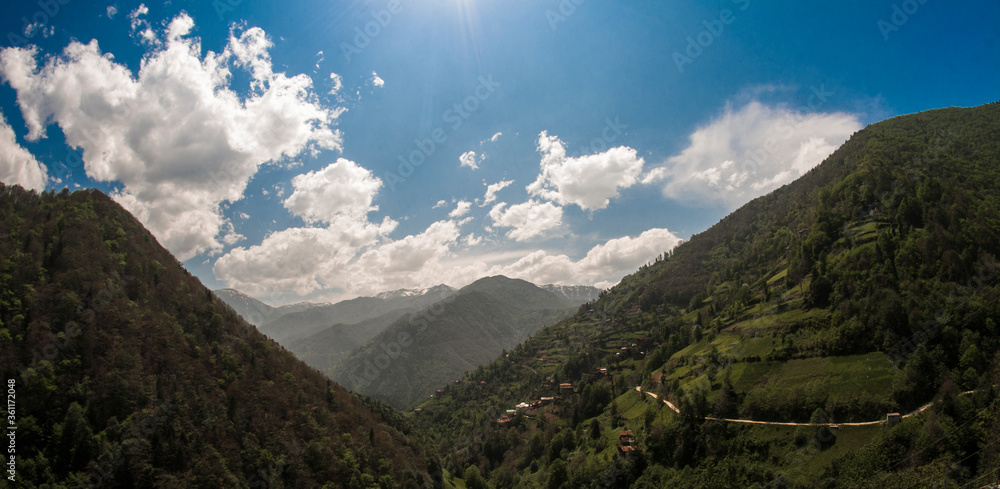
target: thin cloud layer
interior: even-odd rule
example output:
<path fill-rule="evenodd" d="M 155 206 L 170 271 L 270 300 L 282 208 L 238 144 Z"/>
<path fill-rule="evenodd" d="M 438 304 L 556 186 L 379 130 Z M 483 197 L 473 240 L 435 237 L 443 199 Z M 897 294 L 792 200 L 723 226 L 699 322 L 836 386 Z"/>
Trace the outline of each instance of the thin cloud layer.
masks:
<path fill-rule="evenodd" d="M 221 203 L 241 200 L 248 182 L 262 164 L 295 157 L 304 152 L 341 148 L 340 134 L 331 127 L 340 112 L 321 105 L 313 92 L 311 79 L 305 75 L 288 76 L 273 72 L 268 50 L 272 45 L 261 28 L 232 33 L 222 54 L 209 51 L 202 57 L 200 39 L 188 37 L 195 24 L 189 16 L 181 13 L 166 26 L 163 39 L 152 41 L 137 76 L 100 51 L 96 39 L 86 44 L 71 42 L 60 56 L 48 57 L 40 67 L 36 48 L 8 48 L 0 52 L 0 77 L 17 91 L 17 100 L 29 129 L 28 140 L 44 138 L 47 124 L 57 123 L 71 147 L 82 148 L 86 174 L 97 181 L 120 182 L 122 187 L 111 195 L 144 223 L 163 244 L 183 261 L 204 252 L 221 252 L 226 223 L 220 209 Z M 251 92 L 239 95 L 229 87 L 232 75 L 229 67 L 245 69 L 251 77 Z M 143 25 L 143 6 L 130 16 L 136 29 Z"/>
<path fill-rule="evenodd" d="M 844 113 L 801 113 L 782 106 L 772 107 L 753 101 L 738 109 L 728 105 L 720 116 L 691 135 L 689 146 L 679 154 L 668 159 L 664 165 L 649 172 L 643 179 L 643 183 L 666 182 L 663 188 L 664 195 L 674 199 L 711 205 L 722 204 L 732 209 L 794 180 L 819 164 L 854 133 L 864 127 L 855 115 Z"/>

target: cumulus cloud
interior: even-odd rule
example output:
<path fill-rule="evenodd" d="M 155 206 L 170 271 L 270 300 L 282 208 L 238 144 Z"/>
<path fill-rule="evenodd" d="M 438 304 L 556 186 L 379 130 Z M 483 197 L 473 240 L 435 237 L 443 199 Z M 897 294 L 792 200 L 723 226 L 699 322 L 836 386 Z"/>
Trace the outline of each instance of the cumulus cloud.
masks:
<path fill-rule="evenodd" d="M 660 254 L 673 249 L 684 241 L 665 228 L 654 228 L 641 233 L 637 238 L 627 237 L 616 238 L 595 246 L 582 259 L 575 261 L 564 254 L 552 254 L 544 250 L 535 251 L 510 264 L 493 266 L 488 274 L 500 274 L 516 278 L 521 278 L 537 284 L 589 284 L 601 287 L 608 287 L 616 283 L 625 275 L 634 271 Z"/>
<path fill-rule="evenodd" d="M 372 74 L 372 85 L 377 88 L 379 88 L 383 87 L 385 83 L 383 79 L 379 77 L 375 71 L 373 71 Z"/>
<path fill-rule="evenodd" d="M 351 267 L 349 289 L 360 294 L 371 294 L 401 286 L 408 287 L 412 284 L 437 284 L 442 282 L 443 277 L 454 276 L 453 272 L 448 272 L 449 265 L 444 261 L 452 255 L 450 249 L 452 245 L 456 244 L 460 234 L 457 223 L 453 221 L 436 221 L 421 233 L 407 236 L 401 239 L 387 243 L 363 253 Z"/>
<path fill-rule="evenodd" d="M 449 213 L 449 217 L 453 218 L 457 218 L 463 216 L 469 212 L 471 207 L 472 203 L 468 201 L 459 201 L 457 204 L 455 209 Z"/>
<path fill-rule="evenodd" d="M 619 189 L 627 188 L 637 183 L 645 161 L 637 155 L 636 150 L 623 146 L 612 148 L 604 152 L 572 158 L 566 156 L 565 144 L 555 136 L 549 136 L 546 131 L 541 131 L 537 143 L 537 149 L 542 154 L 541 171 L 535 182 L 527 187 L 529 194 L 564 205 L 575 204 L 584 210 L 602 209 L 607 207 L 611 199 L 619 196 Z"/>
<path fill-rule="evenodd" d="M 25 188 L 40 191 L 44 190 L 47 179 L 47 170 L 45 166 L 36 160 L 33 154 L 19 144 L 12 128 L 7 122 L 4 115 L 0 112 L 0 181 L 8 185 L 17 184 Z"/>
<path fill-rule="evenodd" d="M 460 155 L 459 159 L 461 167 L 468 167 L 473 170 L 477 170 L 479 168 L 477 164 L 481 162 L 485 159 L 485 155 L 479 155 L 474 151 L 468 151 Z"/>
<path fill-rule="evenodd" d="M 491 142 L 495 142 L 502 136 L 502 132 L 497 132 L 489 138 L 490 143 Z"/>
<path fill-rule="evenodd" d="M 483 200 L 479 207 L 485 206 L 496 201 L 497 199 L 496 194 L 501 190 L 507 187 L 513 183 L 513 180 L 500 180 L 502 181 L 493 184 L 489 184 Z"/>
<path fill-rule="evenodd" d="M 315 227 L 294 227 L 269 234 L 259 245 L 235 248 L 218 259 L 214 265 L 213 272 L 217 279 L 225 282 L 230 286 L 249 293 L 260 293 L 276 290 L 290 290 L 300 295 L 337 286 L 336 282 L 327 282 L 343 275 L 341 270 L 358 253 L 336 229 Z"/>
<path fill-rule="evenodd" d="M 284 206 L 293 214 L 302 218 L 309 223 L 330 223 L 338 216 L 360 217 L 378 209 L 371 203 L 383 182 L 366 169 L 347 159 L 342 158 L 320 170 L 298 175 L 292 179 L 293 192 L 284 202 Z"/>
<path fill-rule="evenodd" d="M 549 202 L 540 202 L 533 199 L 526 202 L 508 207 L 505 202 L 498 203 L 490 210 L 489 215 L 495 227 L 512 228 L 506 235 L 516 241 L 526 241 L 548 234 L 562 224 L 563 209 Z"/>
<path fill-rule="evenodd" d="M 434 209 L 435 209 L 443 207 L 448 204 L 446 200 L 440 200 L 431 208 Z"/>
<path fill-rule="evenodd" d="M 794 180 L 820 163 L 855 132 L 864 127 L 855 115 L 844 113 L 803 113 L 781 106 L 768 106 L 755 100 L 737 109 L 728 104 L 720 116 L 691 134 L 689 145 L 679 154 L 668 159 L 664 165 L 654 169 L 643 177 L 643 183 L 664 182 L 663 194 L 671 198 L 708 204 L 722 204 L 732 209 Z"/>
<path fill-rule="evenodd" d="M 339 290 L 348 295 L 369 295 L 389 289 L 442 283 L 445 277 L 463 276 L 463 272 L 455 272 L 445 260 L 453 255 L 450 249 L 459 239 L 459 224 L 453 221 L 437 221 L 420 233 L 406 236 L 398 240 L 364 244 L 353 241 L 352 236 L 336 226 L 325 227 L 290 228 L 270 234 L 261 244 L 245 248 L 236 248 L 217 260 L 213 270 L 217 279 L 246 292 L 259 294 L 273 291 L 290 290 L 302 296 L 319 291 Z"/>
<path fill-rule="evenodd" d="M 106 11 L 107 16 L 109 19 L 113 19 L 116 14 L 117 14 L 118 10 L 116 5 L 109 5 L 111 6 L 107 6 Z"/>
<path fill-rule="evenodd" d="M 303 74 L 290 77 L 273 71 L 268 51 L 270 44 L 263 30 L 256 28 L 232 32 L 223 53 L 208 52 L 202 57 L 200 39 L 187 37 L 194 26 L 193 20 L 182 12 L 167 25 L 163 41 L 150 48 L 137 75 L 99 50 L 97 41 L 70 43 L 60 56 L 48 57 L 40 68 L 36 49 L 8 48 L 0 51 L 0 76 L 17 92 L 17 100 L 29 130 L 27 140 L 43 139 L 48 123 L 58 123 L 69 147 L 82 148 L 86 174 L 97 181 L 118 181 L 123 187 L 112 196 L 141 220 L 166 247 L 183 261 L 203 252 L 221 252 L 225 225 L 219 204 L 241 200 L 248 181 L 263 163 L 283 161 L 305 152 L 341 148 L 340 133 L 332 128 L 339 111 L 322 106 L 312 90 L 311 79 Z M 231 68 L 242 68 L 251 75 L 253 86 L 248 94 L 238 94 L 230 88 Z M 135 27 L 148 10 L 142 5 L 129 15 Z"/>

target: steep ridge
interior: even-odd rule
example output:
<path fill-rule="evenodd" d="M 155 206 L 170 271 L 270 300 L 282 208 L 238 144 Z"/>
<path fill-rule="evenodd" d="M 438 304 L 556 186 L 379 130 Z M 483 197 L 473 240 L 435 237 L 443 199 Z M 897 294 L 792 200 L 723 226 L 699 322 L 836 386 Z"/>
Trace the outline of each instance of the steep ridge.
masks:
<path fill-rule="evenodd" d="M 492 484 L 524 487 L 597 485 L 603 487 L 881 487 L 972 486 L 1000 469 L 995 442 L 1000 424 L 996 385 L 1000 379 L 1000 265 L 1000 139 L 1000 104 L 969 108 L 948 108 L 889 119 L 860 131 L 821 164 L 798 180 L 751 202 L 649 266 L 645 266 L 564 321 L 547 328 L 420 406 L 418 421 L 434 433 L 453 472 L 474 464 Z M 807 424 L 812 427 L 755 426 L 712 421 L 713 417 Z M 523 402 L 531 406 L 508 418 L 503 413 Z M 890 422 L 874 425 L 850 426 L 880 418 Z M 892 413 L 918 413 L 903 420 Z M 634 386 L 658 396 L 644 396 Z"/>
<path fill-rule="evenodd" d="M 189 273 L 126 211 L 99 191 L 86 191 L 36 194 L 17 187 L 0 187 L 0 368 L 16 398 L 16 474 L 18 487 L 314 487 L 431 486 L 428 468 L 436 464 L 409 434 L 409 425 L 383 405 L 363 401 L 322 376 L 247 324 Z"/>

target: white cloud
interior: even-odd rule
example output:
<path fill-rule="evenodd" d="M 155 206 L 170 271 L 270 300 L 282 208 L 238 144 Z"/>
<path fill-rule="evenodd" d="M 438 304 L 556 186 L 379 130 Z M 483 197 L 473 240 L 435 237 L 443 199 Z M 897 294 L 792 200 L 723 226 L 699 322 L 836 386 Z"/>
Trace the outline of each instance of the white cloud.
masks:
<path fill-rule="evenodd" d="M 27 189 L 32 189 L 43 192 L 47 179 L 47 168 L 37 160 L 33 154 L 19 144 L 12 128 L 7 122 L 4 116 L 0 112 L 0 181 L 8 185 L 18 184 Z"/>
<path fill-rule="evenodd" d="M 477 153 L 474 151 L 468 151 L 460 155 L 459 159 L 461 167 L 468 167 L 473 170 L 478 170 L 478 163 L 482 162 L 485 158 L 485 155 L 479 155 L 477 158 Z"/>
<path fill-rule="evenodd" d="M 46 28 L 45 24 L 40 22 L 33 23 L 25 25 L 24 34 L 26 38 L 31 38 L 39 34 L 41 34 L 43 38 L 51 37 L 54 33 L 54 26 L 50 26 Z"/>
<path fill-rule="evenodd" d="M 107 17 L 112 20 L 117 13 L 118 11 L 116 5 L 109 5 L 111 6 L 107 6 L 106 11 Z"/>
<path fill-rule="evenodd" d="M 375 196 L 382 185 L 382 181 L 366 169 L 347 159 L 342 158 L 320 170 L 298 175 L 292 179 L 293 192 L 284 202 L 284 206 L 293 214 L 302 218 L 308 223 L 330 223 L 339 216 L 346 216 L 360 218 L 377 209 L 372 203 Z"/>
<path fill-rule="evenodd" d="M 329 92 L 330 95 L 336 94 L 342 89 L 343 85 L 343 80 L 341 76 L 335 73 L 331 72 L 329 76 L 332 84 L 331 90 Z"/>
<path fill-rule="evenodd" d="M 661 228 L 655 228 L 646 231 L 634 238 L 628 236 L 609 240 L 605 243 L 594 246 L 582 259 L 575 261 L 563 254 L 554 255 L 544 250 L 535 251 L 510 264 L 494 266 L 489 270 L 489 274 L 502 274 L 510 277 L 521 278 L 537 284 L 590 284 L 603 288 L 615 284 L 625 275 L 633 272 L 642 265 L 655 259 L 657 255 L 672 249 L 683 241 L 669 230 Z"/>
<path fill-rule="evenodd" d="M 644 160 L 631 148 L 623 146 L 612 148 L 604 152 L 572 158 L 566 156 L 565 145 L 555 136 L 549 136 L 546 131 L 542 131 L 537 142 L 537 150 L 542 153 L 541 172 L 535 182 L 527 187 L 528 193 L 563 205 L 574 204 L 585 210 L 603 209 L 607 207 L 611 198 L 618 197 L 620 188 L 627 188 L 638 182 L 638 178 L 642 171 Z"/>
<path fill-rule="evenodd" d="M 351 236 L 334 225 L 327 228 L 290 228 L 268 235 L 260 245 L 235 249 L 218 259 L 213 269 L 216 278 L 235 288 L 255 294 L 278 290 L 290 290 L 301 296 L 320 291 L 338 290 L 351 296 L 372 294 L 389 289 L 442 283 L 446 277 L 462 276 L 464 280 L 472 280 L 462 274 L 469 272 L 452 270 L 445 260 L 451 256 L 450 248 L 457 243 L 459 236 L 458 224 L 453 221 L 437 221 L 420 233 L 384 243 L 361 246 L 351 240 Z"/>
<path fill-rule="evenodd" d="M 213 272 L 217 279 L 225 282 L 230 286 L 249 293 L 260 293 L 271 290 L 290 290 L 300 295 L 305 295 L 317 290 L 321 290 L 338 285 L 327 281 L 342 275 L 342 268 L 354 257 L 358 250 L 350 246 L 335 229 L 324 228 L 289 228 L 269 235 L 258 245 L 235 248 L 218 259 L 214 265 Z"/>
<path fill-rule="evenodd" d="M 218 252 L 224 247 L 219 237 L 225 223 L 219 204 L 241 200 L 248 181 L 263 163 L 279 161 L 321 148 L 340 149 L 340 133 L 331 128 L 340 112 L 316 103 L 309 76 L 273 73 L 267 50 L 270 44 L 262 30 L 252 27 L 238 36 L 233 32 L 223 53 L 207 52 L 202 58 L 200 40 L 186 37 L 194 26 L 190 17 L 181 13 L 167 25 L 165 42 L 151 48 L 136 76 L 99 50 L 96 39 L 85 45 L 74 41 L 57 57 L 51 57 L 39 68 L 35 49 L 9 48 L 0 51 L 0 76 L 17 91 L 17 100 L 29 130 L 27 140 L 44 138 L 47 124 L 57 122 L 71 147 L 82 148 L 86 174 L 97 181 L 119 181 L 123 188 L 111 195 L 141 220 L 166 247 L 184 261 L 202 252 Z M 246 68 L 254 79 L 254 90 L 242 96 L 229 89 L 230 66 Z M 129 16 L 135 21 L 148 10 L 142 5 Z"/>
<path fill-rule="evenodd" d="M 410 235 L 396 241 L 391 242 L 365 252 L 349 268 L 349 283 L 344 285 L 355 293 L 369 294 L 394 288 L 415 286 L 412 284 L 425 284 L 432 285 L 442 283 L 445 277 L 452 277 L 456 272 L 444 261 L 451 256 L 450 247 L 458 242 L 459 235 L 458 224 L 453 221 L 436 221 L 420 234 Z"/>
<path fill-rule="evenodd" d="M 489 138 L 485 140 L 480 142 L 480 145 L 485 144 L 487 141 L 496 143 L 495 142 L 502 136 L 502 132 L 497 132 L 494 134 Z"/>
<path fill-rule="evenodd" d="M 449 217 L 454 218 L 463 216 L 468 213 L 471 207 L 472 203 L 468 201 L 459 201 L 457 204 L 455 209 L 449 213 Z"/>
<path fill-rule="evenodd" d="M 372 83 L 374 87 L 379 88 L 383 87 L 385 83 L 383 79 L 379 77 L 375 71 L 373 71 L 372 74 Z"/>
<path fill-rule="evenodd" d="M 864 127 L 855 115 L 844 113 L 801 113 L 782 106 L 772 107 L 753 100 L 737 110 L 728 104 L 720 116 L 691 134 L 689 146 L 679 154 L 668 159 L 664 165 L 649 172 L 643 179 L 643 183 L 666 181 L 663 191 L 665 196 L 675 199 L 710 204 L 721 203 L 732 209 L 794 180 L 823 161 L 852 134 Z"/>
<path fill-rule="evenodd" d="M 446 200 L 440 200 L 431 208 L 434 209 L 440 208 L 448 204 Z"/>
<path fill-rule="evenodd" d="M 489 184 L 482 203 L 479 205 L 482 207 L 494 202 L 497 200 L 496 195 L 499 191 L 507 187 L 513 183 L 513 180 L 503 180 L 493 184 Z"/>
<path fill-rule="evenodd" d="M 513 228 L 507 233 L 507 237 L 518 241 L 527 241 L 548 234 L 552 230 L 558 228 L 562 223 L 563 209 L 549 202 L 530 201 L 508 207 L 505 202 L 497 203 L 488 214 L 496 227 L 506 227 Z"/>

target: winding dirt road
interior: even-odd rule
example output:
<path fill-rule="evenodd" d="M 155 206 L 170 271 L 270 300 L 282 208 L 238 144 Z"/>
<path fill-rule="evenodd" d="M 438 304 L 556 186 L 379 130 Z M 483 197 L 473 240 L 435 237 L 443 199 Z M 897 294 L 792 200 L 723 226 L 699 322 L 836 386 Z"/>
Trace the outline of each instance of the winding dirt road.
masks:
<path fill-rule="evenodd" d="M 854 426 L 872 426 L 886 423 L 886 419 L 866 422 L 844 423 L 807 423 L 779 422 L 759 421 L 744 419 L 721 418 L 713 417 L 703 417 L 706 420 L 734 423 L 764 425 L 806 427 L 815 427 L 824 426 L 831 427 Z M 907 418 L 918 415 L 933 406 L 934 402 L 930 402 L 911 412 L 900 417 Z M 680 410 L 673 404 L 665 399 L 661 401 L 677 414 Z M 655 399 L 659 399 L 657 394 L 647 391 L 644 393 Z M 636 386 L 635 389 L 639 394 L 643 393 L 641 386 Z M 967 391 L 959 395 L 969 395 L 976 391 Z"/>

